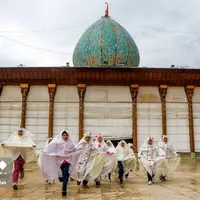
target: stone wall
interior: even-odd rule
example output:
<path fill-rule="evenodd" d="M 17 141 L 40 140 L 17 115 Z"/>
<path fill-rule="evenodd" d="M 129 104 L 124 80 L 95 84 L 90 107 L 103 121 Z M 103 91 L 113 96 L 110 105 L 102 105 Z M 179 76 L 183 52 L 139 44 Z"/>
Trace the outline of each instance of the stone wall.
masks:
<path fill-rule="evenodd" d="M 102 86 L 88 86 L 87 89 L 85 99 L 84 123 L 84 130 L 92 132 L 94 134 L 102 133 L 105 137 L 113 139 L 132 138 L 132 121 L 131 102 L 131 98 L 130 91 L 128 87 L 124 87 Z"/>
<path fill-rule="evenodd" d="M 49 109 L 49 101 L 48 88 L 45 86 L 31 86 L 30 89 L 27 100 L 26 122 L 26 129 L 33 133 L 33 139 L 35 143 L 36 141 L 37 147 L 38 149 L 42 149 L 44 146 L 45 141 L 46 142 L 48 133 L 48 129 Z"/>
<path fill-rule="evenodd" d="M 57 89 L 55 97 L 54 108 L 54 113 L 53 132 L 55 136 L 57 134 L 64 129 L 66 129 L 70 131 L 72 139 L 74 140 L 78 140 L 78 133 L 79 105 L 79 100 L 78 96 L 77 87 L 75 86 L 58 86 Z"/>
<path fill-rule="evenodd" d="M 162 134 L 162 116 L 160 98 L 159 94 L 158 87 L 154 87 L 148 86 L 150 87 L 145 87 L 141 86 L 140 88 L 139 86 L 138 98 L 138 102 L 137 104 L 138 110 L 137 114 L 138 118 L 138 147 L 140 147 L 144 141 L 145 140 L 146 140 L 148 136 L 154 136 L 156 140 L 160 139 L 160 138 Z"/>
<path fill-rule="evenodd" d="M 115 139 L 132 138 L 132 101 L 129 86 L 87 86 L 84 104 L 84 132 L 91 131 L 93 135 L 100 133 L 109 138 Z M 169 87 L 167 92 L 166 101 L 167 131 L 168 136 L 173 142 L 176 149 L 182 152 L 190 152 L 189 138 L 188 107 L 186 95 L 183 87 Z M 137 99 L 138 149 L 144 140 L 150 135 L 159 140 L 162 134 L 162 117 L 161 104 L 158 87 L 144 86 L 140 86 Z M 63 129 L 67 129 L 71 132 L 73 140 L 78 140 L 79 124 L 79 99 L 77 90 L 77 86 L 62 86 L 58 85 L 55 96 L 54 107 L 53 134 L 55 135 Z M 33 138 L 36 142 L 39 149 L 43 147 L 48 136 L 49 116 L 49 95 L 47 86 L 31 86 L 29 92 L 27 101 L 26 124 L 27 129 L 34 134 Z M 0 99 L 0 141 L 7 139 L 11 133 L 17 129 L 20 125 L 21 119 L 22 96 L 19 86 L 4 86 Z M 200 152 L 200 88 L 194 88 L 193 105 L 194 125 L 195 147 L 196 151 Z"/>
<path fill-rule="evenodd" d="M 20 87 L 18 86 L 4 86 L 2 93 L 0 97 L 0 141 L 4 141 L 5 140 L 10 136 L 12 132 L 16 130 L 16 126 L 17 128 L 20 124 L 21 120 L 21 96 Z"/>
<path fill-rule="evenodd" d="M 194 129 L 195 143 L 195 147 L 196 151 L 200 152 L 200 89 L 199 87 L 194 89 L 193 104 L 193 109 L 194 125 Z"/>

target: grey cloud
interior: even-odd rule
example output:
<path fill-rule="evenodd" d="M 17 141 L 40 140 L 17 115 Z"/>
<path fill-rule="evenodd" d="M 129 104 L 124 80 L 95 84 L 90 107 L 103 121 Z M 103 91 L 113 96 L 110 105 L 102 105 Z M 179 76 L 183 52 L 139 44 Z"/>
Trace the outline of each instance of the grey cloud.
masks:
<path fill-rule="evenodd" d="M 16 1 L 8 0 L 4 1 L 2 0 L 0 6 L 0 33 L 9 38 L 19 41 L 19 43 L 4 39 L 0 37 L 0 66 L 15 66 L 22 63 L 28 66 L 59 66 L 64 65 L 68 60 L 72 65 L 72 55 L 74 47 L 83 32 L 93 23 L 104 14 L 105 5 L 102 0 L 45 0 L 37 0 L 33 1 L 21 0 Z M 171 49 L 170 47 L 178 46 L 198 38 L 200 31 L 199 20 L 200 16 L 199 12 L 200 0 L 178 0 L 174 1 L 170 0 L 153 0 L 149 1 L 145 0 L 136 1 L 130 0 L 110 0 L 110 16 L 124 26 L 133 37 L 141 53 L 141 66 L 156 67 L 170 66 L 170 64 L 196 66 L 200 65 L 200 61 L 198 57 L 200 47 L 199 43 L 188 44 L 183 47 Z M 6 29 L 11 31 L 16 30 L 20 31 L 24 34 L 14 33 L 2 33 L 1 31 Z M 33 46 L 32 48 L 20 44 L 20 41 Z M 170 50 L 163 51 L 156 50 L 168 48 Z M 41 32 L 34 32 L 30 30 L 41 30 Z M 50 53 L 44 50 L 45 49 L 54 51 Z M 43 48 L 40 52 L 37 47 Z M 51 31 L 58 28 L 59 30 Z M 64 54 L 55 53 L 59 52 Z"/>

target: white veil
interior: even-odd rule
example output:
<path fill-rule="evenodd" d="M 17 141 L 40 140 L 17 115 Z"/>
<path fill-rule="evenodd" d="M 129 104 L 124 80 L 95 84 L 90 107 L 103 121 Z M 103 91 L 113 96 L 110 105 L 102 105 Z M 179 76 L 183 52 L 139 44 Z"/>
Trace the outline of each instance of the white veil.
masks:
<path fill-rule="evenodd" d="M 49 180 L 53 180 L 57 178 L 58 178 L 59 174 L 61 174 L 60 165 L 61 164 L 57 162 L 58 160 L 58 158 L 62 157 L 67 160 L 67 159 L 72 158 L 73 154 L 76 154 L 76 152 L 74 152 L 76 148 L 72 140 L 71 140 L 69 131 L 65 130 L 63 130 L 44 148 L 44 151 L 42 151 L 39 159 L 40 161 L 40 168 L 44 177 Z M 68 133 L 68 137 L 69 136 L 67 141 L 64 141 L 62 138 L 62 134 L 64 131 Z M 71 163 L 72 165 L 74 164 L 72 163 Z"/>
<path fill-rule="evenodd" d="M 103 151 L 103 152 L 107 151 L 107 146 L 104 140 L 102 135 L 101 134 L 97 134 L 99 135 L 96 135 L 96 139 L 95 142 L 96 147 L 99 151 Z M 102 138 L 102 142 L 100 143 L 98 142 L 98 138 L 101 137 Z"/>
<path fill-rule="evenodd" d="M 25 160 L 26 163 L 36 161 L 36 155 L 35 148 L 32 147 L 35 146 L 36 146 L 31 137 L 32 135 L 30 132 L 23 128 L 20 128 L 12 134 L 9 139 L 2 143 L 4 144 L 3 149 L 3 154 L 5 154 L 1 156 L 5 156 L 12 157 L 14 161 L 20 154 Z M 17 134 L 19 130 L 23 132 L 23 134 L 21 137 Z"/>
<path fill-rule="evenodd" d="M 71 138 L 70 134 L 68 130 L 62 130 L 51 142 L 51 143 L 44 148 L 43 153 L 54 156 L 66 157 L 66 155 L 70 156 L 70 154 L 74 152 L 75 145 Z M 68 137 L 67 141 L 64 141 L 62 137 L 62 133 L 64 132 L 66 132 L 68 133 Z"/>

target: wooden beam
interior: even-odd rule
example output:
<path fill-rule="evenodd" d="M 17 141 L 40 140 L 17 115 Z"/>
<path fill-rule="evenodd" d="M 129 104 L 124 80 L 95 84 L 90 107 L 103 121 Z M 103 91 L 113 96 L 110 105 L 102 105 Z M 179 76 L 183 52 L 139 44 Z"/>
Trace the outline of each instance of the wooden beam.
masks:
<path fill-rule="evenodd" d="M 200 86 L 200 69 L 182 69 L 160 68 L 101 68 L 89 67 L 84 68 L 70 67 L 17 67 L 11 68 L 0 68 L 0 81 L 7 85 L 18 85 L 24 82 L 30 85 L 46 85 L 52 83 L 58 85 L 76 85 L 83 82 L 87 85 L 122 86 L 129 86 L 133 83 L 137 83 L 141 86 L 157 86 L 161 85 L 176 86 L 180 86 L 191 85 Z"/>
<path fill-rule="evenodd" d="M 161 102 L 162 118 L 162 135 L 167 135 L 167 129 L 166 114 L 166 98 L 168 86 L 166 85 L 160 85 L 158 89 L 159 91 Z"/>
<path fill-rule="evenodd" d="M 86 85 L 84 84 L 78 84 L 77 87 L 79 98 L 79 140 L 83 137 L 84 131 L 84 101 L 86 90 Z"/>
<path fill-rule="evenodd" d="M 188 114 L 189 124 L 189 128 L 190 144 L 190 149 L 191 153 L 194 153 L 195 151 L 194 129 L 193 114 L 193 106 L 192 101 L 194 90 L 194 86 L 192 85 L 189 85 L 185 86 L 185 92 L 187 97 L 188 105 Z"/>
<path fill-rule="evenodd" d="M 139 86 L 138 84 L 131 84 L 130 89 L 132 100 L 132 132 L 133 144 L 134 152 L 136 153 L 138 152 L 137 137 L 137 98 L 138 94 Z"/>
<path fill-rule="evenodd" d="M 22 103 L 21 118 L 21 127 L 24 128 L 25 128 L 26 124 L 26 115 L 27 101 L 29 90 L 30 88 L 28 84 L 20 84 L 21 91 L 22 97 Z"/>
<path fill-rule="evenodd" d="M 54 99 L 56 92 L 56 84 L 48 84 L 49 100 L 49 121 L 48 134 L 48 138 L 54 137 L 53 136 L 53 121 L 54 105 Z"/>

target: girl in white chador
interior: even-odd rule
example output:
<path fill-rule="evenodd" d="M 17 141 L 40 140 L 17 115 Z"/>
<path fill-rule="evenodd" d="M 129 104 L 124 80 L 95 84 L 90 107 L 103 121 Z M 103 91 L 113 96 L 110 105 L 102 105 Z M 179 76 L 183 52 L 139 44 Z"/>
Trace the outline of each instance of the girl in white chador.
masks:
<path fill-rule="evenodd" d="M 112 170 L 113 172 L 116 168 L 117 164 L 117 158 L 115 153 L 116 153 L 115 147 L 114 147 L 113 143 L 109 140 L 106 141 L 107 149 L 108 154 L 110 154 L 114 160 L 115 164 L 114 166 L 113 164 L 113 170 Z M 111 176 L 112 172 L 111 171 L 108 175 L 108 178 L 111 183 Z"/>
<path fill-rule="evenodd" d="M 77 160 L 74 163 L 75 167 L 75 171 L 74 169 L 72 175 L 71 173 L 72 178 L 77 180 L 77 185 L 80 185 L 81 183 L 82 182 L 84 186 L 87 186 L 88 181 L 93 180 L 94 180 L 100 175 L 103 165 L 104 161 L 103 156 L 97 156 L 97 150 L 95 144 L 92 139 L 91 133 L 85 133 L 83 138 L 82 138 L 78 144 L 78 147 L 80 154 L 73 158 Z"/>
<path fill-rule="evenodd" d="M 140 163 L 141 167 L 147 171 L 148 183 L 150 186 L 153 182 L 153 178 L 158 176 L 158 168 L 164 161 L 164 153 L 160 151 L 159 150 L 157 143 L 154 141 L 153 137 L 149 137 L 143 144 L 139 151 L 138 156 L 139 161 L 140 159 Z"/>
<path fill-rule="evenodd" d="M 49 179 L 53 180 L 59 177 L 59 174 L 62 174 L 62 179 L 58 179 L 63 182 L 62 191 L 62 195 L 65 196 L 67 195 L 67 186 L 69 177 L 70 165 L 73 165 L 73 158 L 72 160 L 73 155 L 77 153 L 77 149 L 74 143 L 71 139 L 69 132 L 70 131 L 64 130 L 60 132 L 60 134 L 55 137 L 46 147 L 43 151 L 40 156 L 40 163 L 41 171 L 46 174 Z"/>
<path fill-rule="evenodd" d="M 158 144 L 159 148 L 164 152 L 165 161 L 164 162 L 159 168 L 161 168 L 161 175 L 160 177 L 161 181 L 166 181 L 166 176 L 170 173 L 174 172 L 180 164 L 180 157 L 175 151 L 172 143 L 168 141 L 168 137 L 165 135 L 163 135 L 163 136 Z"/>
<path fill-rule="evenodd" d="M 105 177 L 109 174 L 114 171 L 116 166 L 117 160 L 115 156 L 116 155 L 114 155 L 108 151 L 108 147 L 103 139 L 102 135 L 98 134 L 96 137 L 96 139 L 95 144 L 98 151 L 99 156 L 100 155 L 103 155 L 104 157 L 104 162 L 102 170 L 100 176 L 95 180 L 96 184 L 96 185 L 100 185 L 100 183 L 101 177 Z"/>
<path fill-rule="evenodd" d="M 48 172 L 48 169 L 45 170 L 47 171 L 42 170 L 41 165 L 41 163 L 40 165 L 43 156 L 45 157 L 45 162 L 46 160 L 45 164 L 48 166 L 50 165 L 52 161 L 51 162 L 52 156 L 48 156 L 47 154 L 44 155 L 45 154 L 41 153 L 41 155 L 40 155 L 38 160 L 38 164 L 40 168 L 45 181 L 47 183 L 51 184 L 55 182 L 55 181 L 56 180 L 51 178 L 52 174 Z M 42 152 L 45 150 L 49 144 L 53 139 L 54 138 L 48 138 L 48 139 Z M 54 157 L 53 160 L 54 162 Z M 49 165 L 48 163 L 49 161 Z M 48 157 L 48 160 L 47 158 Z"/>
<path fill-rule="evenodd" d="M 126 179 L 127 178 L 130 171 L 135 169 L 136 165 L 136 161 L 137 162 L 132 149 L 129 146 L 123 139 L 117 146 L 116 149 L 116 154 L 118 162 L 118 170 L 120 182 L 122 185 L 123 181 L 123 176 L 125 175 Z"/>
<path fill-rule="evenodd" d="M 16 190 L 18 189 L 18 182 L 19 176 L 20 174 L 20 179 L 23 179 L 24 177 L 24 165 L 25 161 L 26 163 L 34 161 L 36 161 L 36 154 L 35 149 L 36 145 L 35 144 L 32 140 L 31 137 L 31 133 L 24 129 L 25 128 L 21 128 L 17 130 L 19 131 L 14 132 L 8 140 L 2 143 L 2 144 L 4 151 L 4 156 L 11 157 L 13 158 L 14 164 L 13 177 L 12 175 L 13 185 L 13 189 Z"/>
<path fill-rule="evenodd" d="M 96 137 L 95 143 L 96 147 L 99 152 L 106 152 L 108 148 L 104 140 L 103 139 L 102 135 L 98 134 Z"/>
<path fill-rule="evenodd" d="M 107 140 L 106 143 L 107 147 L 107 151 L 111 154 L 115 153 L 116 152 L 115 148 L 113 144 L 110 140 Z"/>

